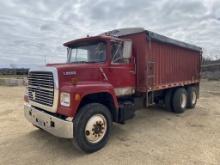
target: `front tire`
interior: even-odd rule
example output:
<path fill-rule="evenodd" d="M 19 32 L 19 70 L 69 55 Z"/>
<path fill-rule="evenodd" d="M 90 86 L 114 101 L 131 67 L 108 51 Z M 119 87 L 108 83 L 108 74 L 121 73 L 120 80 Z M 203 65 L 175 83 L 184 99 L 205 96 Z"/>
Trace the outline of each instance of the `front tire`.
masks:
<path fill-rule="evenodd" d="M 91 103 L 82 107 L 79 111 L 74 121 L 74 141 L 75 143 L 78 147 L 79 148 L 85 152 L 90 153 L 94 152 L 104 147 L 106 143 L 107 143 L 110 136 L 112 125 L 112 119 L 111 114 L 108 109 L 108 108 L 101 104 L 97 103 Z"/>
<path fill-rule="evenodd" d="M 179 88 L 175 90 L 172 101 L 173 108 L 173 112 L 178 113 L 183 113 L 185 111 L 187 103 L 187 93 L 185 89 L 183 88 Z"/>

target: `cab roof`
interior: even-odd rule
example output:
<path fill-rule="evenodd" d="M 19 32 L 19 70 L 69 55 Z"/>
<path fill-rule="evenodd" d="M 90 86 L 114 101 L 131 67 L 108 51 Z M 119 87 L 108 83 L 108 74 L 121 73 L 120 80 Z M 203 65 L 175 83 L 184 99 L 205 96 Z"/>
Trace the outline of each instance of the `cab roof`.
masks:
<path fill-rule="evenodd" d="M 202 52 L 202 48 L 192 44 L 187 43 L 170 38 L 159 34 L 145 29 L 143 28 L 123 28 L 121 29 L 117 29 L 103 33 L 102 34 L 108 35 L 116 37 L 120 37 L 118 38 L 125 36 L 134 35 L 140 33 L 145 33 L 148 40 L 154 40 L 160 42 L 169 44 L 192 50 Z"/>
<path fill-rule="evenodd" d="M 64 46 L 71 47 L 72 45 L 84 42 L 90 42 L 99 40 L 100 41 L 115 40 L 123 40 L 112 36 L 106 35 L 102 34 L 104 35 L 90 36 L 83 38 L 78 39 L 70 41 L 67 42 L 63 44 Z"/>
<path fill-rule="evenodd" d="M 173 45 L 184 48 L 196 51 L 202 52 L 202 48 L 192 44 L 187 43 L 170 38 L 159 34 L 145 29 L 143 28 L 124 28 L 120 29 L 117 29 L 110 31 L 102 33 L 96 36 L 89 36 L 87 37 L 74 40 L 65 43 L 62 45 L 69 47 L 74 44 L 76 44 L 80 42 L 93 41 L 98 40 L 102 41 L 113 40 L 123 40 L 119 38 L 121 37 L 138 34 L 139 33 L 145 33 L 148 40 L 153 40 L 164 43 Z"/>

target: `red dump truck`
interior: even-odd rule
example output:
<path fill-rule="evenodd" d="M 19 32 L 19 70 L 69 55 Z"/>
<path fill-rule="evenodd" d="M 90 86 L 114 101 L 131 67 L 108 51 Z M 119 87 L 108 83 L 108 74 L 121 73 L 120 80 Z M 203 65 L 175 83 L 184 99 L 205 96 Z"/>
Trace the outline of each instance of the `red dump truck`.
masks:
<path fill-rule="evenodd" d="M 200 68 L 202 57 L 202 48 L 172 39 L 141 28 L 127 28 L 114 30 L 95 36 L 87 37 L 63 43 L 67 50 L 67 63 L 49 64 L 45 67 L 29 69 L 28 78 L 28 82 L 27 91 L 25 95 L 24 113 L 27 120 L 37 127 L 59 137 L 70 139 L 82 150 L 89 153 L 99 150 L 106 144 L 111 134 L 112 122 L 119 123 L 123 123 L 135 115 L 135 110 L 157 104 L 163 104 L 165 108 L 175 113 L 180 113 L 184 112 L 186 108 L 194 108 L 199 96 Z"/>

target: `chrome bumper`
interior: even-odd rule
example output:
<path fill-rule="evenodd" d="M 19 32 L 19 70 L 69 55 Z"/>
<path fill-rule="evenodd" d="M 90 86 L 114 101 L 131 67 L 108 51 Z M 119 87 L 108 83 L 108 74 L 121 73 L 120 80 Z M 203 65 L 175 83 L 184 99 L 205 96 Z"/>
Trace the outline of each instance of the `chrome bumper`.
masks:
<path fill-rule="evenodd" d="M 64 120 L 57 117 L 55 117 L 42 111 L 36 109 L 30 106 L 30 104 L 25 103 L 24 106 L 24 114 L 27 120 L 33 124 L 54 135 L 55 136 L 63 138 L 73 138 L 73 122 L 71 121 Z"/>

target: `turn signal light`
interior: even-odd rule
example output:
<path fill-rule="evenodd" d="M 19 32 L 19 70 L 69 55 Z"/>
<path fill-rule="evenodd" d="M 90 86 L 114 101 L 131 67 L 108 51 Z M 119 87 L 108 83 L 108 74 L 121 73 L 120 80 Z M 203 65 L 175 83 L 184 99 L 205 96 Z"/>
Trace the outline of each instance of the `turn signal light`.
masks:
<path fill-rule="evenodd" d="M 81 97 L 80 94 L 76 93 L 78 94 L 75 94 L 75 98 L 74 96 L 75 101 L 80 101 Z"/>

